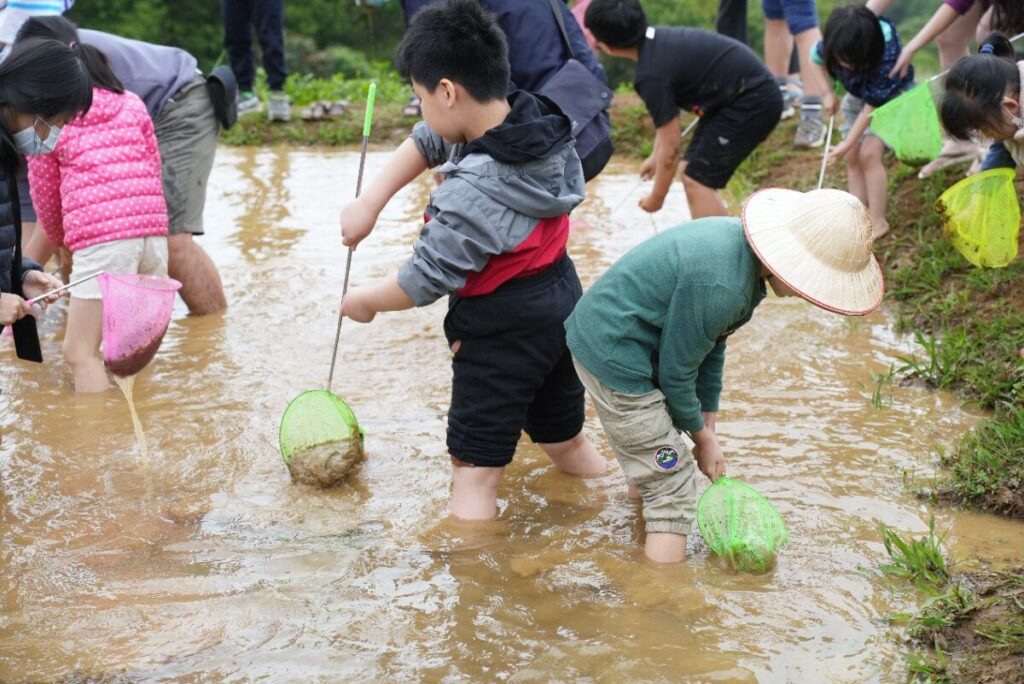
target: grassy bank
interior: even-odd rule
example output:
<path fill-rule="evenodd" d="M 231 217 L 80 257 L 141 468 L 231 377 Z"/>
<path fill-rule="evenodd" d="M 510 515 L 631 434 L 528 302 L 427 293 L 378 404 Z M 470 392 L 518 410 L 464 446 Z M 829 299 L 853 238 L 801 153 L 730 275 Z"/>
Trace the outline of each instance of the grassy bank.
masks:
<path fill-rule="evenodd" d="M 923 488 L 933 500 L 1024 519 L 1024 258 L 1003 269 L 978 270 L 965 261 L 944 237 L 941 223 L 932 205 L 941 192 L 962 177 L 963 167 L 920 181 L 915 171 L 894 161 L 890 167 L 890 202 L 888 214 L 893 230 L 875 246 L 886 273 L 888 309 L 895 314 L 898 329 L 916 336 L 923 352 L 902 361 L 902 375 L 954 391 L 967 401 L 994 412 L 991 417 L 940 454 L 941 470 L 935 481 Z M 904 540 L 883 528 L 883 540 L 892 557 L 886 573 L 912 580 L 928 597 L 916 615 L 899 616 L 916 645 L 907 656 L 911 677 L 919 681 L 1024 682 L 1024 567 L 1002 572 L 948 569 L 934 534 L 919 540 Z M 736 203 L 757 187 L 776 186 L 807 190 L 816 184 L 821 152 L 798 151 L 792 148 L 793 123 L 784 123 L 744 164 L 728 189 Z M 842 169 L 829 169 L 826 186 L 846 187 Z"/>
<path fill-rule="evenodd" d="M 908 654 L 908 678 L 915 681 L 1012 683 L 1024 680 L 1024 567 L 1003 571 L 980 570 L 955 572 L 948 566 L 933 526 L 927 536 L 914 539 L 904 537 L 883 526 L 880 531 L 891 562 L 880 567 L 883 572 L 899 581 L 909 581 L 929 596 L 916 613 L 891 616 L 895 623 L 903 625 L 914 640 L 923 647 Z"/>

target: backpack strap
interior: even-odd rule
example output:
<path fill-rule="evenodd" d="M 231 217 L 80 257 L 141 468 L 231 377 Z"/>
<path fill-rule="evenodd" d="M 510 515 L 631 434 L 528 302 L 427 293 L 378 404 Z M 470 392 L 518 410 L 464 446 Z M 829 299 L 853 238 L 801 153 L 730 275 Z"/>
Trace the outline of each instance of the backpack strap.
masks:
<path fill-rule="evenodd" d="M 575 58 L 574 51 L 568 37 L 563 15 L 558 0 L 549 0 L 549 4 L 555 16 L 556 21 L 559 27 L 562 39 L 569 53 L 570 58 Z"/>

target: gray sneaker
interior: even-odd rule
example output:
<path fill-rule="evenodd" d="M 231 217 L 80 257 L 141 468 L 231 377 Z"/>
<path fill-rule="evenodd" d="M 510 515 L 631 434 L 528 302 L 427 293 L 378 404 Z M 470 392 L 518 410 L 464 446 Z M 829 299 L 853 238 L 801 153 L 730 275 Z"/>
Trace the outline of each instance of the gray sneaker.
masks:
<path fill-rule="evenodd" d="M 259 98 L 253 92 L 242 92 L 240 91 L 238 95 L 237 110 L 239 116 L 249 113 L 262 111 L 262 104 Z"/>
<path fill-rule="evenodd" d="M 268 103 L 268 111 L 267 109 L 268 120 L 272 122 L 277 121 L 286 122 L 290 120 L 291 116 L 291 110 L 290 101 L 287 95 L 280 91 L 270 92 Z"/>
<path fill-rule="evenodd" d="M 824 145 L 826 132 L 823 121 L 819 112 L 814 115 L 806 115 L 802 112 L 802 117 L 797 127 L 793 143 L 796 148 L 815 148 Z"/>

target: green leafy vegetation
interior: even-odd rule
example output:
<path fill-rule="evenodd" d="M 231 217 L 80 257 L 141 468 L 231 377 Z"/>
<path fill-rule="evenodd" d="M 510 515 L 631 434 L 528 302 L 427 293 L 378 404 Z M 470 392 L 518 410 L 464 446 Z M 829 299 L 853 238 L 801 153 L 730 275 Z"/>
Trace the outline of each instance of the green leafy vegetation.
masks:
<path fill-rule="evenodd" d="M 888 575 L 905 578 L 923 589 L 933 590 L 941 586 L 948 580 L 949 576 L 941 546 L 941 540 L 936 536 L 934 517 L 929 521 L 929 532 L 927 536 L 915 539 L 904 539 L 901 535 L 883 524 L 879 529 L 885 549 L 891 562 L 880 567 L 882 572 Z"/>

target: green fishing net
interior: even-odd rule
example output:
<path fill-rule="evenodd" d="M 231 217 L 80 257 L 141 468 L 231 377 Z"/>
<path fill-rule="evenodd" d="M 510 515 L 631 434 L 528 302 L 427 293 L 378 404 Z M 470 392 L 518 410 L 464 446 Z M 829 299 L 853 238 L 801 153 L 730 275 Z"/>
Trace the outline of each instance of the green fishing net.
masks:
<path fill-rule="evenodd" d="M 871 117 L 871 130 L 893 149 L 898 159 L 908 165 L 921 166 L 937 158 L 941 154 L 942 134 L 938 114 L 929 84 L 925 82 L 900 95 L 872 112 Z"/>
<path fill-rule="evenodd" d="M 999 268 L 1008 265 L 1017 255 L 1021 212 L 1014 182 L 1016 174 L 1015 169 L 999 168 L 982 172 L 962 180 L 946 190 L 935 203 L 935 208 L 942 218 L 946 235 L 958 251 L 975 267 Z"/>
<path fill-rule="evenodd" d="M 346 403 L 332 393 L 324 390 L 303 392 L 288 405 L 280 424 L 279 439 L 281 454 L 295 482 L 325 488 L 334 486 L 345 480 L 355 466 L 365 458 L 363 450 L 363 432 L 358 425 L 355 415 Z"/>
<path fill-rule="evenodd" d="M 745 483 L 723 476 L 707 489 L 698 501 L 696 518 L 701 534 L 712 551 L 724 559 L 736 570 L 747 573 L 758 574 L 766 572 L 774 566 L 776 550 L 788 541 L 788 533 L 784 521 L 769 500 Z"/>

